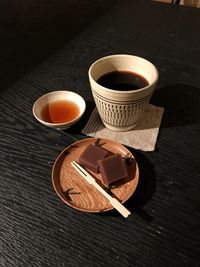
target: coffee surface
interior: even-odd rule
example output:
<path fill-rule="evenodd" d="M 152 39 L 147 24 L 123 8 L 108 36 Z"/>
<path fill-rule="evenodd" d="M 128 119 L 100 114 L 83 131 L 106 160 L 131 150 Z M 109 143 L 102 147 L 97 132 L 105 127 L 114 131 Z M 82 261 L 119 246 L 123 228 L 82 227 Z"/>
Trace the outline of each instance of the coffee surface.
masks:
<path fill-rule="evenodd" d="M 114 72 L 107 73 L 101 76 L 97 81 L 97 83 L 98 83 L 104 87 L 115 90 L 122 91 L 128 91 L 140 89 L 148 85 L 149 83 L 146 78 L 145 78 L 139 74 L 129 71 L 112 71 Z"/>

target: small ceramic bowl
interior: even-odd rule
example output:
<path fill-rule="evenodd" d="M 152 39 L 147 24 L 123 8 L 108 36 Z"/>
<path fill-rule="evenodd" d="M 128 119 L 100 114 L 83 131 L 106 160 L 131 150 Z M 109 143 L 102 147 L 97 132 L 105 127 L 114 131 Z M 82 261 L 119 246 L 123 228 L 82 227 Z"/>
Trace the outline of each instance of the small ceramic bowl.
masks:
<path fill-rule="evenodd" d="M 75 93 L 76 92 L 61 90 L 63 91 L 54 91 L 46 94 L 42 96 L 34 103 L 33 108 L 33 114 L 38 121 L 44 125 L 52 128 L 61 129 L 66 129 L 68 128 L 77 122 L 82 116 L 85 110 L 86 106 L 86 104 L 84 100 L 79 94 Z M 67 103 L 71 105 L 72 112 L 73 110 L 73 104 L 74 106 L 77 110 L 76 114 L 72 117 L 61 122 L 56 121 L 56 122 L 49 120 L 46 119 L 44 115 L 44 109 L 48 110 L 49 114 L 51 111 L 51 107 L 53 110 L 53 104 L 54 106 L 57 101 L 57 105 L 62 102 L 66 104 L 67 106 Z M 61 113 L 64 111 L 60 111 Z"/>

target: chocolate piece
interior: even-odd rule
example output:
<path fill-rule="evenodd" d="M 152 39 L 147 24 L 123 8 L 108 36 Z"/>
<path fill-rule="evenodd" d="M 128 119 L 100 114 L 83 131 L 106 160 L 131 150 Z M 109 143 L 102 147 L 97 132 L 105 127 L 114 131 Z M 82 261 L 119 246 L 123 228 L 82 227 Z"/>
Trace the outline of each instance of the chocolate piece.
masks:
<path fill-rule="evenodd" d="M 112 183 L 128 176 L 126 167 L 124 162 L 120 154 L 115 154 L 113 155 L 98 161 L 99 168 L 104 184 L 108 185 Z"/>
<path fill-rule="evenodd" d="M 91 144 L 89 144 L 85 149 L 78 159 L 78 163 L 80 163 L 83 167 L 87 168 L 92 171 L 96 173 L 98 173 L 98 163 L 97 161 L 102 159 L 106 157 L 108 153 L 109 152 L 101 148 Z"/>

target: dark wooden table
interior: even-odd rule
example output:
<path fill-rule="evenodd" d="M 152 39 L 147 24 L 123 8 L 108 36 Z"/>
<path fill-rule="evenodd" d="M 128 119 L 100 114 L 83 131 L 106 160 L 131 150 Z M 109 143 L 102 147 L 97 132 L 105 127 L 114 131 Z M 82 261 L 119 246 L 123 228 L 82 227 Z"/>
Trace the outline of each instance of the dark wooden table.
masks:
<path fill-rule="evenodd" d="M 0 92 L 0 140 L 1 144 L 0 165 L 0 266 L 7 266 L 138 266 L 199 266 L 200 262 L 200 199 L 199 195 L 200 185 L 200 53 L 199 45 L 200 39 L 197 26 L 200 22 L 200 10 L 198 9 L 139 0 L 140 1 L 122 1 L 109 12 L 92 24 L 53 56 L 46 60 L 26 76 Z M 82 95 L 88 101 L 92 101 L 87 72 L 91 63 L 99 57 L 115 53 L 127 53 L 144 57 L 152 61 L 159 69 L 160 79 L 151 103 L 165 107 L 164 115 L 155 152 L 146 152 L 131 150 L 137 158 L 140 170 L 140 182 L 136 191 L 126 205 L 132 211 L 132 215 L 125 219 L 115 211 L 99 214 L 82 213 L 63 204 L 54 191 L 51 182 L 51 170 L 56 157 L 65 147 L 84 137 L 80 132 L 52 130 L 39 124 L 32 116 L 32 106 L 35 100 L 44 93 L 63 88 L 71 88 Z"/>

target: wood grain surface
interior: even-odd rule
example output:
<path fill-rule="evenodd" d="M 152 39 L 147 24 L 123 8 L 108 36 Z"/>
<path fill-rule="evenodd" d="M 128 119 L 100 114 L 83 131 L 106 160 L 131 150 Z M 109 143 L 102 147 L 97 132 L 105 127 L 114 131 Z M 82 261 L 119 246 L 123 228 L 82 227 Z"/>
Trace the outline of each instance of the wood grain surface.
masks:
<path fill-rule="evenodd" d="M 169 5 L 143 0 L 135 1 L 125 0 L 97 20 L 54 55 L 42 63 L 30 73 L 0 92 L 0 146 L 0 266 L 6 267 L 49 266 L 112 266 L 126 267 L 173 266 L 199 266 L 200 258 L 199 240 L 200 232 L 200 199 L 199 195 L 200 175 L 199 153 L 200 149 L 200 74 L 200 52 L 199 48 L 200 38 L 194 25 L 200 25 L 200 10 L 181 6 Z M 115 210 L 99 214 L 81 212 L 66 205 L 57 197 L 51 182 L 51 171 L 56 158 L 67 146 L 86 137 L 74 128 L 64 132 L 50 129 L 38 123 L 32 115 L 32 106 L 36 99 L 43 94 L 59 88 L 71 88 L 82 95 L 87 102 L 87 109 L 92 100 L 87 73 L 90 64 L 99 57 L 114 53 L 127 53 L 145 57 L 157 66 L 160 74 L 158 86 L 152 100 L 153 104 L 163 106 L 165 110 L 157 144 L 156 151 L 147 153 L 129 148 L 136 158 L 140 171 L 139 183 L 132 197 L 126 202 L 126 206 L 133 214 L 125 219 Z M 10 79 L 8 71 L 6 79 Z"/>

